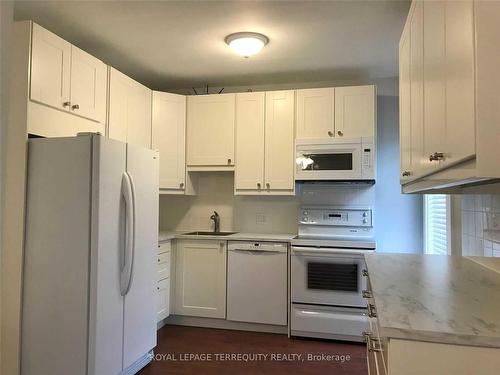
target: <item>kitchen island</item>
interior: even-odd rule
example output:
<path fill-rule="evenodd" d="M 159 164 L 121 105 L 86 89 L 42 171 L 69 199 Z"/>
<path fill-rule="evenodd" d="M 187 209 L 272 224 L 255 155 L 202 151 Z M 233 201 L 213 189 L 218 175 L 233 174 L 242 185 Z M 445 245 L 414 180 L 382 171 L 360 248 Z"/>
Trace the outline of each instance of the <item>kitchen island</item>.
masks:
<path fill-rule="evenodd" d="M 498 374 L 500 370 L 500 274 L 476 261 L 463 257 L 404 254 L 367 254 L 365 258 L 370 287 L 366 294 L 369 304 L 371 332 L 367 333 L 368 357 L 376 373 L 393 375 L 432 374 L 464 374 Z"/>

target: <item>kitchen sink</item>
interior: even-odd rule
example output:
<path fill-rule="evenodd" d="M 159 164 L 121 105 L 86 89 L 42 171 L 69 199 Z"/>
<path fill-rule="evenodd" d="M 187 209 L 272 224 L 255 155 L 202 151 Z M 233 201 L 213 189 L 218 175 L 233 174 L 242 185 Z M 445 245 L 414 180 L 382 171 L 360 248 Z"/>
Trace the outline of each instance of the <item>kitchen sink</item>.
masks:
<path fill-rule="evenodd" d="M 192 232 L 184 233 L 184 235 L 192 235 L 211 236 L 226 236 L 237 233 L 238 232 L 222 232 L 204 231 L 196 231 Z"/>

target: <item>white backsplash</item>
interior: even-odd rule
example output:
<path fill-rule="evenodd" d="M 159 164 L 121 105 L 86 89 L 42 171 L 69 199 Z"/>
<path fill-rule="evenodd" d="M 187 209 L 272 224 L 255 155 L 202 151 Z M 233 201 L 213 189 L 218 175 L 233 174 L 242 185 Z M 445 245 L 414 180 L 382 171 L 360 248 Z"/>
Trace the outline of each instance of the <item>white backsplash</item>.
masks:
<path fill-rule="evenodd" d="M 165 230 L 183 231 L 204 230 L 213 230 L 213 223 L 210 217 L 213 211 L 217 211 L 221 219 L 221 231 L 231 231 L 265 233 L 297 233 L 297 216 L 299 201 L 296 196 L 269 196 L 265 197 L 243 196 L 234 196 L 233 185 L 233 174 L 229 172 L 207 172 L 199 175 L 197 196 L 165 195 L 160 196 L 160 229 Z"/>
<path fill-rule="evenodd" d="M 297 196 L 234 196 L 233 187 L 233 174 L 228 172 L 207 172 L 199 175 L 198 195 L 194 196 L 170 195 L 161 195 L 160 200 L 160 230 L 188 231 L 213 229 L 213 223 L 210 217 L 214 210 L 218 212 L 221 218 L 221 231 L 233 231 L 259 233 L 297 233 L 297 216 L 300 203 L 335 206 L 348 206 L 372 207 L 374 203 L 374 188 L 370 186 L 347 186 L 305 185 L 297 190 Z"/>
<path fill-rule="evenodd" d="M 500 257 L 500 195 L 483 194 L 485 195 L 463 195 L 461 204 L 462 238 L 462 255 L 468 256 L 472 255 L 483 256 L 491 256 Z"/>

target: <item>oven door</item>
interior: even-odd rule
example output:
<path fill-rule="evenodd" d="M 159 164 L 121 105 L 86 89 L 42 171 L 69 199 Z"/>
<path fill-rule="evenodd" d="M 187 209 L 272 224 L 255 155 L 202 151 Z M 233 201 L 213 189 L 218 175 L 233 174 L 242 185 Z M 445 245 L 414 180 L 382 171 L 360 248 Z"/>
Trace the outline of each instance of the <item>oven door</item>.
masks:
<path fill-rule="evenodd" d="M 362 179 L 361 161 L 362 147 L 361 143 L 345 143 L 347 144 L 311 145 L 296 145 L 296 167 L 295 180 L 343 180 Z"/>
<path fill-rule="evenodd" d="M 366 302 L 362 296 L 362 290 L 366 289 L 366 278 L 362 276 L 362 271 L 365 267 L 363 254 L 367 251 L 365 250 L 308 247 L 304 246 L 292 246 L 291 273 L 292 303 L 299 303 L 329 305 L 333 306 L 366 307 Z"/>

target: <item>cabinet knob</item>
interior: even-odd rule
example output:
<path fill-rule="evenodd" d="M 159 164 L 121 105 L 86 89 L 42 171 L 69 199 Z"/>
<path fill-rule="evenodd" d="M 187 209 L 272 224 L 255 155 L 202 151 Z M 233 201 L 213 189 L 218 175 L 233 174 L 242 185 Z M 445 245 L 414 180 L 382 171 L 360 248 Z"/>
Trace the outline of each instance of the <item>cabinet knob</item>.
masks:
<path fill-rule="evenodd" d="M 227 161 L 228 164 L 231 164 L 232 159 L 228 158 Z"/>
<path fill-rule="evenodd" d="M 363 269 L 362 272 L 362 276 L 363 276 L 367 277 L 368 275 L 368 270 L 367 269 Z"/>
<path fill-rule="evenodd" d="M 261 189 L 261 183 L 257 183 L 257 188 L 260 189 Z"/>
<path fill-rule="evenodd" d="M 159 264 L 161 261 L 161 259 L 159 258 L 157 260 Z"/>
<path fill-rule="evenodd" d="M 78 110 L 79 109 L 79 105 L 77 104 L 73 105 L 71 107 L 72 110 Z"/>
<path fill-rule="evenodd" d="M 266 183 L 266 188 L 269 189 L 270 187 L 270 183 Z"/>
<path fill-rule="evenodd" d="M 429 156 L 429 161 L 435 161 L 444 160 L 444 154 L 439 152 L 435 152 Z"/>
<path fill-rule="evenodd" d="M 183 188 L 184 187 L 184 183 L 182 182 L 179 184 L 180 188 Z"/>
<path fill-rule="evenodd" d="M 333 132 L 332 131 L 328 131 L 328 136 L 333 137 Z"/>
<path fill-rule="evenodd" d="M 157 288 L 156 288 L 159 292 L 160 289 L 161 288 L 157 286 Z"/>
<path fill-rule="evenodd" d="M 337 132 L 338 136 L 343 136 L 344 135 L 342 131 L 339 131 Z"/>
<path fill-rule="evenodd" d="M 403 171 L 402 174 L 403 177 L 406 177 L 411 175 L 411 172 L 409 171 Z"/>
<path fill-rule="evenodd" d="M 72 104 L 68 101 L 62 103 L 63 107 L 68 107 Z"/>

